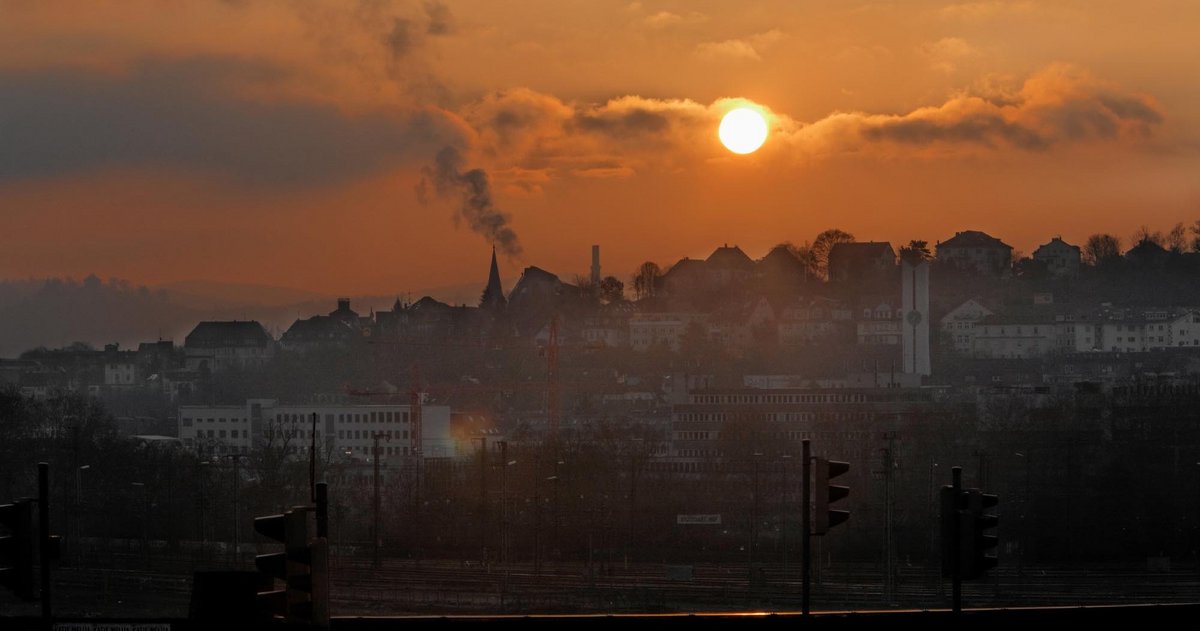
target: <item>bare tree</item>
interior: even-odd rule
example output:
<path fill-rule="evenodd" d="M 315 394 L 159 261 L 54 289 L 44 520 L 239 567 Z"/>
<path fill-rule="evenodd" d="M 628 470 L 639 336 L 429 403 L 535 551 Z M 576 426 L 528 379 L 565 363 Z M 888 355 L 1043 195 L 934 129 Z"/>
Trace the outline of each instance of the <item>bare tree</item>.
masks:
<path fill-rule="evenodd" d="M 826 230 L 817 235 L 810 249 L 811 270 L 813 276 L 824 279 L 828 277 L 828 255 L 834 244 L 854 242 L 855 236 L 837 228 Z"/>
<path fill-rule="evenodd" d="M 1110 234 L 1101 233 L 1092 235 L 1088 238 L 1083 248 L 1083 258 L 1085 263 L 1092 266 L 1097 266 L 1105 261 L 1121 256 L 1121 243 L 1119 238 Z"/>
<path fill-rule="evenodd" d="M 1187 230 L 1182 222 L 1179 222 L 1166 234 L 1166 247 L 1173 253 L 1178 254 L 1182 253 L 1188 249 L 1188 244 L 1186 234 Z"/>
<path fill-rule="evenodd" d="M 617 302 L 624 299 L 624 283 L 613 276 L 607 276 L 600 281 L 599 286 L 599 293 L 601 300 L 607 303 Z"/>
<path fill-rule="evenodd" d="M 658 281 L 661 276 L 661 270 L 658 265 L 651 261 L 646 261 L 636 270 L 632 277 L 632 282 L 636 298 L 640 299 L 653 296 L 655 293 Z"/>
<path fill-rule="evenodd" d="M 1163 247 L 1166 241 L 1163 233 L 1159 231 L 1151 232 L 1147 225 L 1143 225 L 1136 230 L 1131 238 L 1131 242 L 1135 245 L 1142 243 L 1147 242 Z"/>

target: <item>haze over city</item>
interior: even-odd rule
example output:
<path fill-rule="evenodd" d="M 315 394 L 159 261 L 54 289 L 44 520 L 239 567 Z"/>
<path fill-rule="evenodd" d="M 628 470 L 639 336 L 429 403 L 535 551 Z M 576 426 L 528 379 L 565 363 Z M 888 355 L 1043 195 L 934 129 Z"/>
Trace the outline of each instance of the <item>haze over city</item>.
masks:
<path fill-rule="evenodd" d="M 945 240 L 964 227 L 986 230 L 1027 253 L 1053 233 L 1078 243 L 1097 231 L 1126 237 L 1142 225 L 1190 224 L 1200 210 L 1198 60 L 1191 43 L 1197 8 L 1188 3 L 1063 2 L 755 3 L 749 7 L 703 2 L 588 3 L 380 2 L 41 3 L 10 1 L 2 4 L 0 67 L 5 139 L 0 146 L 0 187 L 6 228 L 0 236 L 0 278 L 96 275 L 150 285 L 197 279 L 291 287 L 328 294 L 381 295 L 476 282 L 492 242 L 501 243 L 501 271 L 510 279 L 531 263 L 567 275 L 586 272 L 588 245 L 604 243 L 606 270 L 625 279 L 642 261 L 703 256 L 717 243 L 736 243 L 756 258 L 780 241 L 802 242 L 833 226 L 874 241 Z M 738 103 L 753 103 L 768 114 L 771 136 L 755 154 L 735 155 L 720 146 L 715 130 L 721 114 Z M 448 146 L 457 154 L 459 173 L 482 168 L 492 193 L 487 208 L 466 209 L 453 189 L 436 190 L 438 153 Z"/>
<path fill-rule="evenodd" d="M 699 624 L 857 626 L 1161 627 L 1200 615 L 1200 59 L 1200 3 L 1171 0 L 788 1 L 414 0 L 0 0 L 0 628 L 375 629 L 428 624 Z"/>

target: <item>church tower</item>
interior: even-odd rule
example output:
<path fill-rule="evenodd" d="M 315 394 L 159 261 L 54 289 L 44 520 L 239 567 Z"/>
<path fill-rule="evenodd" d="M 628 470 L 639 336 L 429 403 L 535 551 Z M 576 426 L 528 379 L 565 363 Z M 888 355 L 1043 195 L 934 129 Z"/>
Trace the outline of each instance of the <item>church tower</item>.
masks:
<path fill-rule="evenodd" d="M 480 308 L 496 311 L 502 311 L 506 305 L 506 300 L 503 293 L 497 262 L 495 247 L 493 246 L 490 271 L 487 285 L 481 297 Z"/>

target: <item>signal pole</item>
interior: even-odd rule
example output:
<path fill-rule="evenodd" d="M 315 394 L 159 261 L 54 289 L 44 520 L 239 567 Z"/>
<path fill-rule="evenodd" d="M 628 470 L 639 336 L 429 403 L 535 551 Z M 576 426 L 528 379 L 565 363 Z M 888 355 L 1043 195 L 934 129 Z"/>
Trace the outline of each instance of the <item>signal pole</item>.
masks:
<path fill-rule="evenodd" d="M 962 552 L 960 543 L 962 522 L 955 509 L 952 521 L 953 543 L 951 547 L 952 604 L 952 610 L 954 614 L 961 614 L 961 560 Z M 955 503 L 951 505 L 956 507 L 962 490 L 962 468 L 957 466 L 952 468 L 952 495 Z"/>
<path fill-rule="evenodd" d="M 810 616 L 811 568 L 811 450 L 810 440 L 804 439 L 802 443 L 802 455 L 801 459 L 802 467 L 802 561 L 803 565 L 802 580 L 802 616 Z"/>
<path fill-rule="evenodd" d="M 51 552 L 51 539 L 49 525 L 50 508 L 49 503 L 49 464 L 42 462 L 38 464 L 39 480 L 39 497 L 38 501 L 39 517 L 38 522 L 40 553 L 41 603 L 42 619 L 48 630 L 51 626 L 51 589 L 50 560 L 53 556 Z"/>
<path fill-rule="evenodd" d="M 380 520 L 380 508 L 381 504 L 380 493 L 380 448 L 379 443 L 380 439 L 389 440 L 384 432 L 372 432 L 373 444 L 373 481 L 374 485 L 373 506 L 373 550 L 372 567 L 376 569 L 381 567 L 380 553 L 381 543 Z"/>

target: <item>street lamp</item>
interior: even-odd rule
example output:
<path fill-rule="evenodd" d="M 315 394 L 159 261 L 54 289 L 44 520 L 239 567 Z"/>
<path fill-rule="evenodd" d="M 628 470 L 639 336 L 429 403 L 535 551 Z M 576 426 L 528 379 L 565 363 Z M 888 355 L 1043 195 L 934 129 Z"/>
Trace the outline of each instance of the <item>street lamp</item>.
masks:
<path fill-rule="evenodd" d="M 755 572 L 754 565 L 758 543 L 759 497 L 759 463 L 763 453 L 754 451 L 752 460 L 753 464 L 752 522 L 749 534 L 750 538 L 747 548 L 748 564 L 748 584 L 752 589 L 755 585 Z"/>
<path fill-rule="evenodd" d="M 1020 516 L 1020 547 L 1018 559 L 1018 575 L 1022 575 L 1026 552 L 1028 545 L 1028 532 L 1026 518 L 1030 509 L 1029 504 L 1031 459 L 1027 454 L 1020 452 L 1014 452 L 1014 456 L 1022 459 L 1024 463 L 1024 485 L 1022 501 L 1022 510 Z"/>
<path fill-rule="evenodd" d="M 790 462 L 792 457 L 791 454 L 786 453 L 779 456 L 783 462 L 783 482 L 782 503 L 780 515 L 782 530 L 783 566 L 783 573 L 786 579 L 788 572 L 789 555 L 788 536 L 788 519 L 789 493 L 790 489 L 788 479 L 788 471 Z"/>
<path fill-rule="evenodd" d="M 150 505 L 149 502 L 148 487 L 143 482 L 132 482 L 131 487 L 140 488 L 142 492 L 143 504 L 142 532 L 142 544 L 143 560 L 144 566 L 148 566 L 148 534 L 149 512 Z"/>
<path fill-rule="evenodd" d="M 77 537 L 82 537 L 83 529 L 83 518 L 85 513 L 84 508 L 84 502 L 82 490 L 82 477 L 81 472 L 90 469 L 90 465 L 77 466 L 75 473 L 76 483 L 75 487 L 76 507 L 79 512 L 75 524 Z"/>

